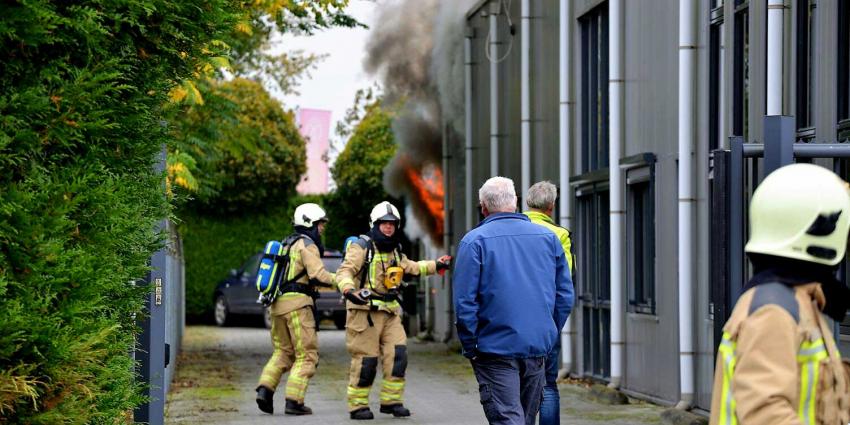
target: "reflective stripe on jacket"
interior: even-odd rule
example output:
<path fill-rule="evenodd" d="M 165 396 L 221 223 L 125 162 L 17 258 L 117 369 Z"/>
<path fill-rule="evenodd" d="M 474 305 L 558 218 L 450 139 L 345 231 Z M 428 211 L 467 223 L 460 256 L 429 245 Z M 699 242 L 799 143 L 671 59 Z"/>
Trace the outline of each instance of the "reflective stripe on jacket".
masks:
<path fill-rule="evenodd" d="M 711 425 L 813 425 L 817 424 L 844 425 L 850 421 L 850 394 L 848 390 L 848 369 L 841 359 L 830 329 L 820 311 L 825 301 L 819 284 L 813 283 L 791 288 L 780 283 L 767 283 L 752 288 L 742 295 L 725 327 L 717 358 L 711 413 Z"/>
<path fill-rule="evenodd" d="M 292 282 L 295 277 L 301 275 L 295 282 L 300 284 L 308 285 L 312 279 L 329 286 L 333 285 L 335 280 L 335 274 L 327 271 L 324 266 L 318 247 L 309 238 L 303 237 L 293 243 L 290 252 L 289 265 L 287 269 L 284 282 Z M 313 299 L 306 294 L 294 292 L 280 294 L 270 308 L 271 315 L 278 315 L 287 314 L 303 307 L 313 305 Z"/>
<path fill-rule="evenodd" d="M 384 285 L 384 275 L 387 268 L 394 264 L 402 268 L 405 275 L 424 276 L 436 273 L 436 262 L 432 260 L 414 261 L 407 258 L 403 253 L 389 252 L 379 252 L 372 242 L 367 242 L 373 244 L 373 257 L 366 271 L 365 287 L 378 294 L 384 295 L 390 292 Z M 350 244 L 346 250 L 344 259 L 337 272 L 337 281 L 340 292 L 344 292 L 348 289 L 359 289 L 363 267 L 367 262 L 368 246 L 366 241 L 359 239 L 358 241 Z M 379 309 L 396 314 L 401 314 L 401 307 L 398 301 L 389 301 L 371 300 L 371 305 Z M 346 309 L 357 309 L 370 310 L 370 305 L 358 305 L 348 301 Z"/>

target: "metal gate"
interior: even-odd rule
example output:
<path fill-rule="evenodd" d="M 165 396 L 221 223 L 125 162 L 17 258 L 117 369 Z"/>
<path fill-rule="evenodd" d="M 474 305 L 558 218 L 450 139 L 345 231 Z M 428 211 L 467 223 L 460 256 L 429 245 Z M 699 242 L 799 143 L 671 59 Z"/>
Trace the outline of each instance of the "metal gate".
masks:
<path fill-rule="evenodd" d="M 730 137 L 730 150 L 713 150 L 710 164 L 711 266 L 710 310 L 714 325 L 715 353 L 722 334 L 722 328 L 728 318 L 745 282 L 750 274 L 749 265 L 744 253 L 744 244 L 748 233 L 747 224 L 747 207 L 752 193 L 762 179 L 777 168 L 795 162 L 813 162 L 831 169 L 846 180 L 850 179 L 850 143 L 796 143 L 796 129 L 794 117 L 786 116 L 766 116 L 764 122 L 765 144 L 744 143 L 741 137 Z M 839 280 L 847 282 L 847 257 L 839 271 Z"/>

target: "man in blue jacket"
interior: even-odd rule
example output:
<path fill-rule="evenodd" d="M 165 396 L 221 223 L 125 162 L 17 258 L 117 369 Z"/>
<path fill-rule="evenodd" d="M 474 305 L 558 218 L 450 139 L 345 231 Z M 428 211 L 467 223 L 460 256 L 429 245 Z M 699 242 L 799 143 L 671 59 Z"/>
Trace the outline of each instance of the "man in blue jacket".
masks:
<path fill-rule="evenodd" d="M 574 293 L 569 268 L 563 248 L 555 234 L 543 227 L 532 223 L 525 215 L 515 213 L 517 202 L 513 181 L 503 177 L 492 177 L 479 189 L 479 199 L 485 219 L 480 225 L 465 235 L 458 248 L 453 280 L 457 330 L 464 356 L 470 359 L 478 382 L 482 406 L 490 424 L 533 424 L 539 409 L 545 380 L 544 359 L 554 346 L 572 308 Z"/>

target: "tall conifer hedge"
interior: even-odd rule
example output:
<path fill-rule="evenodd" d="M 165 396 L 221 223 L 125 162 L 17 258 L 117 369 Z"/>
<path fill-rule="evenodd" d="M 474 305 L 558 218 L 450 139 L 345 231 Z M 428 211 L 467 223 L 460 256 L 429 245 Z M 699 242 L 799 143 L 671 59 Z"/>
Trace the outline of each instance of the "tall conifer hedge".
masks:
<path fill-rule="evenodd" d="M 235 26 L 235 2 L 228 0 L 184 1 L 143 0 L 19 1 L 4 2 L 0 16 L 0 422 L 36 424 L 79 423 L 124 423 L 130 410 L 140 401 L 130 356 L 135 335 L 134 315 L 141 310 L 142 296 L 128 282 L 147 273 L 146 261 L 160 243 L 155 231 L 155 223 L 169 214 L 164 194 L 164 176 L 153 167 L 168 138 L 163 109 L 171 89 L 202 68 L 204 61 L 227 47 L 213 41 Z"/>

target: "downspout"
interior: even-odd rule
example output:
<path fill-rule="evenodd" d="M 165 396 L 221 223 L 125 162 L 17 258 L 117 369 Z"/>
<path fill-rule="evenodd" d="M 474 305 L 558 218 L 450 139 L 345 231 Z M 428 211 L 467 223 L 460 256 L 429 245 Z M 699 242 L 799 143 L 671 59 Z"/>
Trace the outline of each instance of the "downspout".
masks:
<path fill-rule="evenodd" d="M 465 89 L 465 195 L 465 231 L 469 231 L 473 226 L 473 213 L 474 209 L 473 186 L 473 131 L 472 127 L 473 123 L 472 116 L 473 112 L 472 93 L 472 75 L 473 71 L 472 52 L 472 39 L 474 36 L 474 29 L 468 28 L 464 41 L 464 67 Z"/>
<path fill-rule="evenodd" d="M 452 231 L 451 225 L 452 221 L 450 217 L 452 210 L 451 206 L 450 187 L 450 163 L 451 159 L 449 138 L 452 131 L 448 125 L 444 125 L 442 150 L 443 152 L 442 161 L 443 189 L 444 187 L 443 224 L 443 251 L 453 256 L 456 254 L 451 252 Z M 453 287 L 450 278 L 450 272 L 442 275 L 442 288 L 446 290 L 448 299 L 446 312 L 448 317 L 446 332 L 441 342 L 447 343 L 453 338 L 454 318 Z"/>
<path fill-rule="evenodd" d="M 570 54 L 571 50 L 570 41 L 569 0 L 559 0 L 559 112 L 559 144 L 560 170 L 559 179 L 560 187 L 559 210 L 559 222 L 561 226 L 571 230 L 570 207 L 571 196 L 569 182 L 571 166 L 569 135 L 570 131 L 570 118 L 571 108 L 569 84 Z M 564 327 L 561 331 L 562 351 L 562 367 L 557 375 L 561 379 L 569 375 L 572 370 L 573 363 L 572 350 L 574 334 L 572 317 L 574 312 L 569 317 Z"/>
<path fill-rule="evenodd" d="M 530 0 L 521 0 L 521 7 L 521 124 L 521 192 L 522 196 L 520 208 L 524 208 L 524 204 L 527 199 L 527 192 L 530 185 L 530 147 L 531 141 L 530 70 L 530 51 L 531 47 L 530 38 L 531 33 L 530 28 L 531 23 Z"/>
<path fill-rule="evenodd" d="M 622 247 L 624 209 L 623 204 L 623 184 L 622 171 L 619 166 L 622 148 L 623 106 L 623 86 L 624 82 L 622 37 L 624 0 L 611 0 L 609 7 L 609 60 L 610 132 L 609 155 L 610 225 L 610 274 L 611 296 L 611 375 L 610 388 L 618 389 L 622 383 L 624 336 L 625 307 L 623 290 L 622 267 L 623 262 Z"/>
<path fill-rule="evenodd" d="M 784 11 L 785 9 L 784 0 L 768 0 L 767 12 L 768 16 L 767 29 L 767 108 L 766 106 L 767 115 L 782 115 L 783 91 L 783 39 Z"/>
<path fill-rule="evenodd" d="M 693 299 L 695 246 L 694 241 L 694 208 L 695 204 L 694 183 L 694 143 L 695 89 L 697 46 L 696 8 L 693 0 L 680 0 L 679 34 L 678 129 L 678 198 L 678 275 L 680 387 L 680 400 L 675 408 L 682 410 L 689 410 L 693 404 L 695 383 L 694 366 L 694 328 Z"/>
<path fill-rule="evenodd" d="M 489 16 L 489 32 L 490 66 L 490 176 L 497 176 L 499 169 L 498 163 L 499 157 L 499 73 L 498 67 L 499 63 L 496 59 L 499 53 L 498 48 L 499 43 L 498 30 L 498 16 L 500 12 L 501 0 L 490 3 L 491 8 Z"/>

